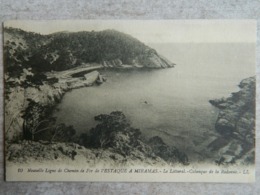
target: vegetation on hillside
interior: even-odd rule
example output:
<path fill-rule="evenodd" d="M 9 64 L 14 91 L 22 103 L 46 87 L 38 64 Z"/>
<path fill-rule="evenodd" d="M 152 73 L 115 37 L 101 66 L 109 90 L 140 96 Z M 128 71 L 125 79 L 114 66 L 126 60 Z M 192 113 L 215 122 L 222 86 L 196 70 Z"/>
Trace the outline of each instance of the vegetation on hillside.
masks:
<path fill-rule="evenodd" d="M 59 71 L 68 69 L 82 64 L 83 63 L 102 63 L 102 61 L 120 59 L 123 64 L 133 64 L 133 60 L 144 55 L 148 56 L 152 54 L 156 54 L 155 50 L 150 48 L 141 42 L 129 35 L 113 30 L 106 30 L 98 32 L 94 31 L 88 32 L 87 31 L 71 33 L 65 32 L 56 33 L 48 35 L 43 35 L 12 28 L 4 28 L 5 36 L 8 39 L 7 33 L 11 39 L 5 41 L 4 50 L 4 59 L 8 73 L 12 76 L 19 76 L 21 73 L 23 68 L 31 68 L 35 72 L 42 72 L 54 70 Z"/>

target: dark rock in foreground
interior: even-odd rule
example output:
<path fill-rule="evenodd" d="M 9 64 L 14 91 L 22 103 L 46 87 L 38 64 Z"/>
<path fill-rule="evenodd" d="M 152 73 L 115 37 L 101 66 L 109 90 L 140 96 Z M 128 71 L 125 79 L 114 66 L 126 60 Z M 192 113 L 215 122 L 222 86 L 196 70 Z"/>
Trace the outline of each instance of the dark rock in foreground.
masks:
<path fill-rule="evenodd" d="M 213 105 L 220 109 L 220 111 L 215 126 L 216 131 L 220 133 L 221 137 L 218 138 L 212 142 L 209 146 L 213 151 L 215 150 L 221 151 L 222 155 L 216 162 L 217 164 L 221 164 L 225 162 L 232 163 L 239 161 L 242 163 L 254 163 L 255 132 L 255 93 L 256 77 L 251 77 L 241 81 L 239 85 L 240 91 L 232 93 L 231 97 L 227 98 L 223 98 L 218 100 L 210 100 L 209 102 Z"/>

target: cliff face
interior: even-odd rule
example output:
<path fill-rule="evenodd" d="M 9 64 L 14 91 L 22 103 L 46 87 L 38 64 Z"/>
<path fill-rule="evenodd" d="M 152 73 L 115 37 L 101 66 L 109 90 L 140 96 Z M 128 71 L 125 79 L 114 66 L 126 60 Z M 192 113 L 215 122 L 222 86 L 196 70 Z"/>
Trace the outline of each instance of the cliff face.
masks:
<path fill-rule="evenodd" d="M 218 150 L 223 155 L 219 158 L 224 162 L 234 163 L 237 161 L 242 161 L 242 163 L 253 163 L 254 161 L 255 132 L 255 95 L 256 77 L 251 77 L 241 81 L 239 85 L 240 91 L 232 93 L 231 97 L 213 100 L 209 100 L 211 104 L 219 108 L 220 110 L 215 126 L 216 131 L 220 133 L 220 137 L 211 143 L 211 144 L 208 146 L 214 150 Z"/>

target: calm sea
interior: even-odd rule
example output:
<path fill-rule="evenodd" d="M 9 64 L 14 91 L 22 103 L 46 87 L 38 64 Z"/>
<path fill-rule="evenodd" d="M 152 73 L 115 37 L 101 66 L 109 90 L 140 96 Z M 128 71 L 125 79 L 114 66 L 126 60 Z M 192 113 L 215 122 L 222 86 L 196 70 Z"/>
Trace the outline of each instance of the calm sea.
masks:
<path fill-rule="evenodd" d="M 210 140 L 215 134 L 214 126 L 218 113 L 218 109 L 214 108 L 208 101 L 211 99 L 226 97 L 232 93 L 239 90 L 237 86 L 242 79 L 255 75 L 255 44 L 237 43 L 178 44 L 174 44 L 148 44 L 161 54 L 176 64 L 176 68 L 144 71 L 107 71 L 101 73 L 107 78 L 107 82 L 99 86 L 76 89 L 66 93 L 62 101 L 58 106 L 58 110 L 54 114 L 57 118 L 59 122 L 74 126 L 78 133 L 84 132 L 95 126 L 94 116 L 101 114 L 107 114 L 116 110 L 123 111 L 134 127 L 139 128 L 147 138 L 157 135 L 161 136 L 167 143 L 186 151 L 190 157 L 199 158 L 195 153 L 200 153 Z"/>

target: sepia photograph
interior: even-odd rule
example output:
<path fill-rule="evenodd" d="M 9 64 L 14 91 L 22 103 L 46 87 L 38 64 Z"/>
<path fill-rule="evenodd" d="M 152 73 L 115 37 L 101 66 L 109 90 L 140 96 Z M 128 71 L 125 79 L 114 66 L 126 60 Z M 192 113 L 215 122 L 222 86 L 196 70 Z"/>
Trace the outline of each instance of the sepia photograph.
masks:
<path fill-rule="evenodd" d="M 5 153 L 5 175 L 7 181 L 99 181 L 160 182 L 254 182 L 255 168 L 255 152 L 256 44 L 256 21 L 252 20 L 61 20 L 39 21 L 35 20 L 12 20 L 4 23 L 4 131 Z"/>

